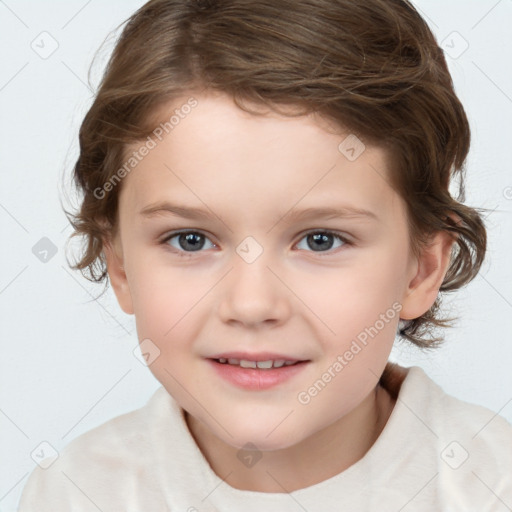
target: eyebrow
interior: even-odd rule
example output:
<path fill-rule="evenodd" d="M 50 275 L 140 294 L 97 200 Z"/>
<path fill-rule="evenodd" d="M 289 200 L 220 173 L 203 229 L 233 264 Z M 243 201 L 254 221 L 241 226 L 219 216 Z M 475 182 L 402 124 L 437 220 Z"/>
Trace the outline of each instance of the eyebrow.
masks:
<path fill-rule="evenodd" d="M 276 223 L 286 217 L 285 222 L 300 221 L 309 218 L 321 218 L 325 219 L 342 218 L 350 219 L 379 220 L 377 215 L 373 212 L 369 210 L 346 205 L 337 208 L 327 207 L 306 208 L 301 210 L 290 211 L 278 217 Z M 174 204 L 167 201 L 163 201 L 146 207 L 139 211 L 140 215 L 147 218 L 169 215 L 173 215 L 192 220 L 209 220 L 217 216 L 212 212 L 205 209 Z"/>

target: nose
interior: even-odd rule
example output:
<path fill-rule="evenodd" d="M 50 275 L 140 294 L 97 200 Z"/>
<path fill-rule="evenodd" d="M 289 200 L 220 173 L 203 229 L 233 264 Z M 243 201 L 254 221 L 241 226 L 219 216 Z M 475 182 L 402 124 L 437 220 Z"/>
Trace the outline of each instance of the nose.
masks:
<path fill-rule="evenodd" d="M 257 260 L 249 264 L 236 254 L 233 258 L 233 268 L 222 282 L 221 297 L 218 307 L 218 315 L 224 323 L 233 324 L 238 324 L 252 327 L 262 325 L 280 325 L 288 319 L 291 310 L 290 303 L 290 292 L 277 276 L 279 274 L 264 253 Z"/>

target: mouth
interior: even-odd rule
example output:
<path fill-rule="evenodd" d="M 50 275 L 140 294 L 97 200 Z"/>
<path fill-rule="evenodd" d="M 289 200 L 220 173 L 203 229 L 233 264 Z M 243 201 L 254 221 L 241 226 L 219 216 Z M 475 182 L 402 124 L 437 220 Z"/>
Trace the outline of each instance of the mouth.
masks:
<path fill-rule="evenodd" d="M 275 386 L 281 385 L 303 372 L 311 360 L 294 359 L 289 356 L 282 357 L 281 353 L 278 357 L 272 358 L 267 352 L 266 354 L 250 355 L 244 355 L 248 358 L 230 357 L 222 357 L 228 354 L 219 354 L 214 357 L 206 359 L 219 377 L 237 387 L 250 391 L 260 391 L 267 390 Z"/>
<path fill-rule="evenodd" d="M 222 357 L 218 358 L 212 358 L 211 360 L 221 364 L 234 366 L 242 368 L 253 369 L 271 370 L 285 366 L 292 366 L 307 362 L 308 361 L 302 360 L 271 359 L 263 360 L 256 360 L 232 358 L 225 358 Z"/>

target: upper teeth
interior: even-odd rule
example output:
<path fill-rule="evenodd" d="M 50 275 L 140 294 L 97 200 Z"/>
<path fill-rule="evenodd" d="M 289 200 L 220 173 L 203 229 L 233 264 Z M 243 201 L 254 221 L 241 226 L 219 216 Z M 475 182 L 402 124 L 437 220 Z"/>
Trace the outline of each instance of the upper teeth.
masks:
<path fill-rule="evenodd" d="M 269 369 L 273 367 L 278 368 L 284 365 L 292 365 L 297 361 L 274 360 L 260 361 L 238 360 L 240 359 L 231 358 L 227 359 L 223 358 L 218 358 L 220 363 L 227 363 L 234 365 L 238 365 L 244 368 L 252 368 Z"/>

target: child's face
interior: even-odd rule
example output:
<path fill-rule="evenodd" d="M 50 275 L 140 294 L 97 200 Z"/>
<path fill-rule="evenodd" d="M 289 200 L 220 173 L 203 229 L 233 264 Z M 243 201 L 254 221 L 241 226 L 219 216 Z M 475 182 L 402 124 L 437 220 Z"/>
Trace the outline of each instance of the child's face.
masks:
<path fill-rule="evenodd" d="M 144 346 L 151 359 L 160 352 L 149 368 L 179 404 L 230 446 L 241 447 L 250 441 L 262 450 L 292 446 L 355 409 L 374 390 L 393 345 L 402 303 L 410 293 L 408 286 L 418 269 L 410 253 L 404 202 L 388 184 L 384 150 L 369 146 L 352 162 L 337 148 L 348 134 L 327 132 L 313 116 L 294 118 L 274 114 L 260 118 L 241 111 L 226 96 L 196 96 L 198 104 L 123 180 L 119 206 L 120 238 L 115 242 L 127 281 L 115 276 L 114 263 L 109 259 L 110 278 L 124 312 L 135 314 L 139 340 L 151 339 L 152 344 Z M 266 352 L 286 355 L 290 359 L 307 360 L 296 373 L 279 383 L 264 389 L 246 389 L 221 376 L 210 357 L 234 351 L 255 354 Z M 292 219 L 293 213 L 307 209 L 359 207 L 376 215 L 338 217 L 323 215 Z M 186 218 L 163 211 L 148 217 L 140 211 L 164 202 L 205 211 L 205 218 Z M 176 236 L 161 244 L 175 230 L 196 231 L 196 237 Z M 333 235 L 321 234 L 328 230 L 338 232 L 349 244 Z M 254 372 L 281 372 L 283 370 L 237 370 Z M 169 115 L 185 101 L 172 104 Z"/>

